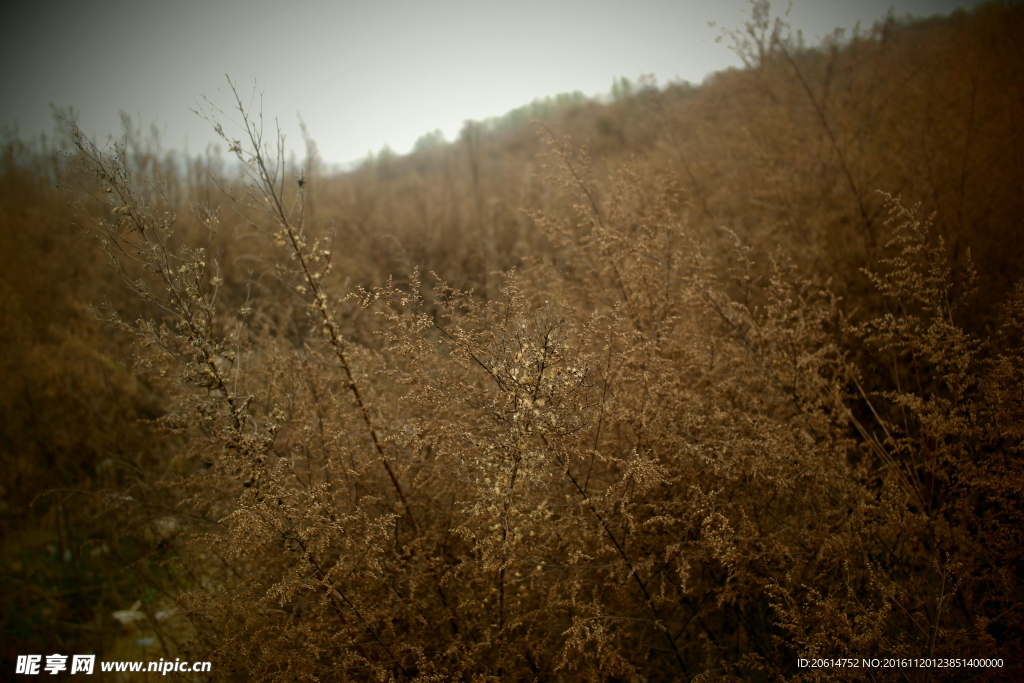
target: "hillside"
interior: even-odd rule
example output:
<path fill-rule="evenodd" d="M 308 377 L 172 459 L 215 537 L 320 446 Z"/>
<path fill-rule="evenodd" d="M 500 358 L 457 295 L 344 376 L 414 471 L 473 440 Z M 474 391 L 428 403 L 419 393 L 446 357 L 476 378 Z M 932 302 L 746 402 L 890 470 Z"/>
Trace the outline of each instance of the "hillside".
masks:
<path fill-rule="evenodd" d="M 755 45 L 749 35 L 731 37 L 751 68 L 718 73 L 703 85 L 627 83 L 608 105 L 590 101 L 576 93 L 528 106 L 492 121 L 468 124 L 458 142 L 427 147 L 405 158 L 377 158 L 356 174 L 325 180 L 320 193 L 334 202 L 329 216 L 354 239 L 365 233 L 394 235 L 414 263 L 429 268 L 459 258 L 446 272 L 467 274 L 480 287 L 484 268 L 479 244 L 464 244 L 476 253 L 457 257 L 446 240 L 435 240 L 444 253 L 420 243 L 431 230 L 476 236 L 482 229 L 493 232 L 494 269 L 506 270 L 541 248 L 536 229 L 520 213 L 547 200 L 540 177 L 550 136 L 537 121 L 589 149 L 596 192 L 604 192 L 612 171 L 630 163 L 633 173 L 651 185 L 671 183 L 674 199 L 684 206 L 687 228 L 706 236 L 727 228 L 761 255 L 780 249 L 810 268 L 842 277 L 841 287 L 853 286 L 857 270 L 879 254 L 885 236 L 883 191 L 921 205 L 922 215 L 935 214 L 935 233 L 945 239 L 952 259 L 962 267 L 968 248 L 984 284 L 979 300 L 986 313 L 1023 274 L 1024 248 L 1017 236 L 1021 211 L 1021 47 L 1016 37 L 1020 10 L 989 5 L 972 14 L 908 25 L 894 21 L 811 50 L 784 36 L 785 27 L 756 27 L 764 45 Z M 408 268 L 396 262 L 381 267 L 374 280 Z"/>
<path fill-rule="evenodd" d="M 566 94 L 466 127 L 456 142 L 428 134 L 407 157 L 381 152 L 350 173 L 328 173 L 310 139 L 301 165 L 284 160 L 237 89 L 241 130 L 223 129 L 228 154 L 178 161 L 129 127 L 123 143 L 100 149 L 68 122 L 53 143 L 4 139 L 0 176 L 0 352 L 3 358 L 0 502 L 4 662 L 30 652 L 97 653 L 100 659 L 211 661 L 210 680 L 623 681 L 728 680 L 1020 680 L 1024 463 L 1024 142 L 1023 11 L 1019 5 L 990 4 L 949 18 L 887 23 L 813 47 L 761 14 L 727 37 L 747 64 L 696 85 L 619 81 L 607 101 Z M 858 668 L 807 668 L 802 660 L 855 658 Z"/>

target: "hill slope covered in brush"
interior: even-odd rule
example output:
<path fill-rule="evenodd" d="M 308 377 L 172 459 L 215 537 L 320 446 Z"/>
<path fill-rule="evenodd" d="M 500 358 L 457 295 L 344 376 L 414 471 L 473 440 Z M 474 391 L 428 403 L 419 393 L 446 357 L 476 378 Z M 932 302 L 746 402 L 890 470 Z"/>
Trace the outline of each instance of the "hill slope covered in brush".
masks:
<path fill-rule="evenodd" d="M 994 4 L 944 19 L 880 25 L 863 34 L 810 49 L 759 14 L 731 37 L 748 67 L 719 74 L 700 86 L 619 83 L 608 103 L 569 95 L 466 126 L 458 142 L 428 137 L 407 157 L 381 153 L 350 174 L 330 174 L 312 153 L 300 169 L 285 164 L 240 98 L 240 131 L 225 131 L 238 165 L 208 156 L 181 166 L 131 133 L 122 145 L 100 149 L 69 126 L 61 185 L 53 186 L 51 157 L 16 140 L 5 143 L 0 190 L 4 437 L 4 653 L 92 649 L 105 658 L 212 660 L 215 680 L 687 680 L 863 679 L 1014 680 L 1020 677 L 1024 290 L 1020 233 L 1024 170 L 1021 8 Z M 799 659 L 837 657 L 926 659 L 929 665 L 812 672 Z M 936 670 L 938 659 L 969 663 Z"/>

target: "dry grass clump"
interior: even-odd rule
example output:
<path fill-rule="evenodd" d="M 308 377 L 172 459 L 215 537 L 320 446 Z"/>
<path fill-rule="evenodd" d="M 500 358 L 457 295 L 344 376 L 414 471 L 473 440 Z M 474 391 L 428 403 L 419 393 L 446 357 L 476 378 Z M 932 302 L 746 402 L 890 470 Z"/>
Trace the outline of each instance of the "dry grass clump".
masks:
<path fill-rule="evenodd" d="M 993 54 L 1011 49 L 1016 8 L 987 8 L 924 28 L 889 23 L 849 40 L 809 51 L 760 5 L 736 45 L 751 63 L 700 88 L 617 85 L 615 101 L 534 105 L 541 123 L 529 129 L 507 120 L 469 125 L 453 145 L 428 141 L 407 159 L 383 153 L 355 173 L 328 177 L 312 153 L 301 171 L 284 164 L 280 142 L 238 98 L 233 104 L 240 131 L 224 130 L 215 106 L 207 116 L 230 150 L 233 166 L 213 156 L 180 165 L 131 130 L 123 142 L 103 150 L 73 128 L 65 161 L 89 251 L 67 234 L 66 193 L 49 188 L 48 171 L 18 168 L 12 147 L 4 157 L 3 253 L 40 254 L 40 267 L 7 258 L 0 301 L 7 376 L 4 489 L 6 549 L 37 528 L 64 544 L 45 564 L 25 556 L 12 576 L 26 584 L 61 576 L 72 588 L 46 592 L 48 623 L 90 623 L 78 641 L 103 653 L 124 652 L 130 631 L 110 623 L 112 611 L 140 613 L 162 656 L 214 661 L 214 680 L 546 680 L 1015 679 L 1021 677 L 1021 576 L 1024 290 L 1009 237 L 1020 214 L 1013 128 L 1020 103 L 1004 95 L 1011 72 Z M 808 670 L 796 662 L 815 657 L 1002 658 L 1001 669 Z M 91 503 L 10 493 L 48 487 L 42 462 Z M 100 316 L 122 334 L 109 338 L 82 314 L 80 300 L 102 301 Z M 18 645 L 44 641 L 42 625 L 4 623 Z M 879 79 L 909 63 L 932 89 L 912 78 Z M 977 68 L 967 77 L 949 67 L 965 50 Z M 916 209 L 878 187 L 926 201 Z M 115 273 L 121 289 L 108 290 L 98 272 Z M 924 111 L 934 136 L 913 132 Z M 37 604 L 19 596 L 16 609 L 38 614 Z"/>
<path fill-rule="evenodd" d="M 0 567 L 0 647 L 4 661 L 13 663 L 17 655 L 42 651 L 42 645 L 74 652 L 109 651 L 115 640 L 110 612 L 131 604 L 148 589 L 152 565 L 163 553 L 145 532 L 159 505 L 174 505 L 151 494 L 152 473 L 160 466 L 159 447 L 137 423 L 159 415 L 160 398 L 118 361 L 128 347 L 95 320 L 80 297 L 97 297 L 102 290 L 104 266 L 87 240 L 70 228 L 75 216 L 63 192 L 53 187 L 56 157 L 38 146 L 4 136 L 0 144 L 0 346 L 0 422 Z M 127 499 L 143 504 L 131 517 L 123 516 Z M 124 571 L 131 562 L 138 572 Z"/>
<path fill-rule="evenodd" d="M 627 164 L 598 185 L 585 155 L 548 127 L 547 185 L 562 193 L 561 205 L 529 214 L 553 250 L 477 295 L 432 276 L 427 286 L 414 267 L 401 282 L 345 289 L 334 276 L 338 235 L 307 220 L 307 182 L 288 175 L 278 151 L 239 100 L 244 142 L 226 136 L 246 175 L 231 191 L 240 220 L 258 239 L 251 256 L 225 260 L 214 247 L 221 216 L 198 210 L 204 247 L 178 236 L 175 216 L 141 194 L 123 147 L 104 153 L 76 132 L 74 163 L 105 205 L 90 228 L 127 288 L 150 308 L 134 322 L 109 309 L 107 319 L 137 339 L 138 366 L 170 407 L 154 424 L 181 444 L 175 467 L 158 482 L 180 499 L 170 540 L 188 574 L 174 590 L 194 635 L 179 648 L 214 661 L 219 678 L 246 680 L 590 680 L 767 679 L 801 675 L 795 660 L 815 656 L 1002 657 L 1010 669 L 1020 633 L 1017 522 L 1020 514 L 1019 410 L 1004 398 L 1019 392 L 1020 293 L 1008 305 L 1004 338 L 980 341 L 960 328 L 945 247 L 898 199 L 886 199 L 891 219 L 877 228 L 884 258 L 866 272 L 884 306 L 850 316 L 829 285 L 778 252 L 765 267 L 740 239 L 725 253 L 688 225 L 678 189 Z M 240 277 L 240 264 L 262 264 Z"/>

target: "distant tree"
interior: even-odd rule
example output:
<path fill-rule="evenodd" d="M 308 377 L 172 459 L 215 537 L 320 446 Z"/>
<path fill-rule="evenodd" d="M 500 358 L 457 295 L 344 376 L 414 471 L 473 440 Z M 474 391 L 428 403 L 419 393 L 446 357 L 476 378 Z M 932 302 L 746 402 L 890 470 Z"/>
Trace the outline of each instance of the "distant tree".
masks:
<path fill-rule="evenodd" d="M 413 152 L 421 152 L 442 146 L 446 141 L 443 131 L 439 129 L 436 129 L 423 135 L 414 143 Z"/>

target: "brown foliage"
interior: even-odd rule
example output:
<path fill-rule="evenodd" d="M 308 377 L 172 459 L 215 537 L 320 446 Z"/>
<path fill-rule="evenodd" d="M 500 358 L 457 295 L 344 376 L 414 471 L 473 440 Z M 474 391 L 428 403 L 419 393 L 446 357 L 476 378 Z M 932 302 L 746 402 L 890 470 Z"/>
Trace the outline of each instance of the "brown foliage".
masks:
<path fill-rule="evenodd" d="M 542 122 L 534 131 L 468 126 L 460 143 L 424 147 L 407 159 L 382 156 L 356 173 L 334 178 L 291 171 L 255 116 L 237 101 L 242 141 L 219 128 L 244 174 L 216 207 L 185 202 L 217 193 L 198 182 L 143 183 L 145 167 L 121 145 L 106 152 L 75 132 L 73 154 L 92 234 L 131 297 L 104 308 L 105 319 L 134 339 L 135 367 L 157 399 L 150 416 L 153 463 L 141 464 L 134 508 L 152 529 L 166 575 L 149 579 L 181 610 L 176 630 L 153 623 L 168 652 L 212 659 L 217 680 L 862 680 L 866 672 L 799 668 L 799 657 L 1002 658 L 1002 669 L 870 671 L 873 677 L 1013 679 L 1021 673 L 1022 400 L 1024 297 L 1007 237 L 1020 212 L 1013 178 L 975 159 L 1019 161 L 1016 147 L 998 144 L 1020 107 L 996 94 L 1008 77 L 977 40 L 1011 49 L 1003 24 L 1019 23 L 1018 9 L 991 7 L 924 29 L 886 25 L 841 47 L 808 51 L 755 13 L 748 70 L 726 74 L 697 91 L 647 89 L 604 106 L 574 103 L 561 121 Z M 899 87 L 876 74 L 910 55 L 944 88 Z M 979 65 L 966 83 L 944 71 L 950 35 L 966 44 Z M 945 132 L 966 121 L 966 134 L 912 135 L 905 126 L 921 106 Z M 932 217 L 875 187 L 929 199 Z M 957 104 L 944 119 L 933 105 L 939 91 Z M 945 186 L 948 168 L 959 168 L 960 183 Z"/>

